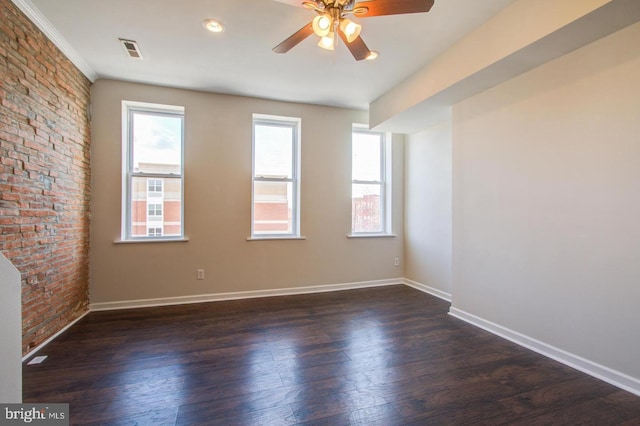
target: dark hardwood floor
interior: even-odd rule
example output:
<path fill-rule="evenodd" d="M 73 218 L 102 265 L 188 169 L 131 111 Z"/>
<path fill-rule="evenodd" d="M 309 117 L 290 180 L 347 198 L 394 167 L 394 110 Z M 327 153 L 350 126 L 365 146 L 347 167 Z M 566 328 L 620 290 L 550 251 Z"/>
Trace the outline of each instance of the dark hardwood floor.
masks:
<path fill-rule="evenodd" d="M 70 402 L 71 424 L 158 425 L 287 425 L 291 424 L 336 425 L 465 425 L 469 424 L 568 425 L 640 425 L 640 398 L 448 316 L 449 304 L 403 285 L 350 291 L 131 310 L 91 313 L 37 354 L 50 356 L 41 366 L 23 366 L 24 402 Z"/>

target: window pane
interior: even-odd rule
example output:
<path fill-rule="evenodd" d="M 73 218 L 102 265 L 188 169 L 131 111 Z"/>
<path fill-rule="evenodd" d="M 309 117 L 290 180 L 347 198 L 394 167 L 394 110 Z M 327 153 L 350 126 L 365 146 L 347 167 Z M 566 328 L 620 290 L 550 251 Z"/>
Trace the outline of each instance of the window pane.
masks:
<path fill-rule="evenodd" d="M 268 182 L 256 181 L 254 184 L 254 234 L 291 234 L 293 231 L 292 209 L 293 203 L 293 184 L 290 182 Z"/>
<path fill-rule="evenodd" d="M 160 236 L 182 236 L 182 178 L 175 178 L 149 179 L 142 177 L 133 177 L 131 188 L 131 228 L 130 233 L 131 237 Z M 149 191 L 152 180 L 154 188 L 160 187 L 161 191 Z"/>
<path fill-rule="evenodd" d="M 381 185 L 365 184 L 352 184 L 352 232 L 383 232 L 381 196 Z"/>
<path fill-rule="evenodd" d="M 162 235 L 162 228 L 149 228 L 148 231 L 148 236 L 153 237 L 163 236 Z"/>
<path fill-rule="evenodd" d="M 255 176 L 260 176 L 278 178 L 293 178 L 293 136 L 294 128 L 290 126 L 285 126 L 262 124 L 257 124 L 254 126 L 255 136 Z"/>
<path fill-rule="evenodd" d="M 352 155 L 352 170 L 353 180 L 370 181 L 381 181 L 381 135 L 377 134 L 368 134 L 353 132 Z"/>
<path fill-rule="evenodd" d="M 133 172 L 148 173 L 177 174 L 181 173 L 182 118 L 178 116 L 163 115 L 134 111 L 132 115 L 133 155 Z"/>
<path fill-rule="evenodd" d="M 148 215 L 150 219 L 161 218 L 162 216 L 162 204 L 152 203 L 148 203 Z"/>
<path fill-rule="evenodd" d="M 151 193 L 161 193 L 162 191 L 162 179 L 148 179 L 148 191 Z"/>

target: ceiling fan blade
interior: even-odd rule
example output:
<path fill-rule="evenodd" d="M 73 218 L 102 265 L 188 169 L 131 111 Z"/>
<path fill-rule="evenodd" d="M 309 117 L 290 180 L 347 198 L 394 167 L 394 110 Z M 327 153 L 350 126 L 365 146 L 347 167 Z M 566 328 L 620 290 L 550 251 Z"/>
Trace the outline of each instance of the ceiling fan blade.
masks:
<path fill-rule="evenodd" d="M 293 6 L 302 7 L 302 4 L 303 0 L 273 0 L 282 3 L 291 5 Z"/>
<path fill-rule="evenodd" d="M 274 52 L 279 53 L 286 53 L 313 33 L 312 23 L 308 23 L 307 25 L 302 28 L 285 40 L 275 47 L 273 49 Z"/>
<path fill-rule="evenodd" d="M 357 17 L 367 17 L 391 15 L 427 12 L 431 9 L 434 4 L 434 0 L 369 0 L 367 1 L 362 1 L 355 4 L 354 9 L 361 7 L 368 8 L 366 12 L 356 14 Z"/>
<path fill-rule="evenodd" d="M 311 3 L 315 4 L 315 7 L 319 7 L 318 2 L 315 0 L 274 0 L 274 1 L 298 7 L 302 7 L 315 8 L 311 5 L 309 6 L 305 6 L 304 3 Z"/>
<path fill-rule="evenodd" d="M 361 37 L 359 36 L 350 43 L 349 43 L 345 34 L 340 30 L 339 34 L 344 43 L 357 61 L 363 60 L 367 58 L 371 53 L 369 49 Z"/>

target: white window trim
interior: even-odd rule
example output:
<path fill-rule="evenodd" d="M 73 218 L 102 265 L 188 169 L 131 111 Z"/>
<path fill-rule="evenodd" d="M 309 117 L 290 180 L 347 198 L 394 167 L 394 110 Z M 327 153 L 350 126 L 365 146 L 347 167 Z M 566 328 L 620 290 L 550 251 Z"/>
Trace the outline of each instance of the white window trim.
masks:
<path fill-rule="evenodd" d="M 367 181 L 351 180 L 351 188 L 353 188 L 353 184 L 381 184 L 382 210 L 381 212 L 383 229 L 378 232 L 353 232 L 353 223 L 351 223 L 351 231 L 347 234 L 347 238 L 375 238 L 380 237 L 385 238 L 398 236 L 392 232 L 392 200 L 393 196 L 392 185 L 392 151 L 393 141 L 392 134 L 387 132 L 378 132 L 369 130 L 368 125 L 360 124 L 353 124 L 352 129 L 352 133 L 368 133 L 381 135 L 381 181 Z"/>
<path fill-rule="evenodd" d="M 246 241 L 271 240 L 301 240 L 306 238 L 300 235 L 300 199 L 301 135 L 301 119 L 296 117 L 279 116 L 254 113 L 252 117 L 252 180 L 251 189 L 252 193 L 251 198 L 251 235 Z M 270 124 L 292 126 L 294 139 L 292 157 L 293 163 L 292 178 L 282 178 L 284 179 L 259 177 L 255 177 L 255 125 L 258 124 Z M 264 182 L 283 182 L 292 183 L 293 189 L 292 233 L 285 233 L 255 234 L 254 226 L 255 222 L 254 218 L 255 210 L 255 181 Z"/>
<path fill-rule="evenodd" d="M 169 105 L 132 101 L 122 100 L 122 163 L 121 236 L 115 243 L 158 242 L 185 242 L 189 240 L 185 235 L 184 204 L 184 162 L 185 132 L 185 110 L 184 106 Z M 133 151 L 129 148 L 132 130 L 130 117 L 133 111 L 141 111 L 153 113 L 182 116 L 181 165 L 179 176 L 162 174 L 146 173 L 135 173 L 136 177 L 158 178 L 177 177 L 181 178 L 181 216 L 182 223 L 180 235 L 174 236 L 148 237 L 150 236 L 132 237 L 130 233 L 132 227 L 130 198 L 132 178 L 131 168 Z"/>

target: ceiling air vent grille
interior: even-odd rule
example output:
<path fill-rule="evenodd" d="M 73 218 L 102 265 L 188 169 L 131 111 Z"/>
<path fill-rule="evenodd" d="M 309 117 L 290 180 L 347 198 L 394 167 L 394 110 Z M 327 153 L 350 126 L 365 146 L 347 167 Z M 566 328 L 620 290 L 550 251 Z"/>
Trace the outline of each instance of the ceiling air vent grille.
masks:
<path fill-rule="evenodd" d="M 141 52 L 138 46 L 136 41 L 124 39 L 119 39 L 123 47 L 127 53 L 129 57 L 136 59 L 143 59 Z"/>

